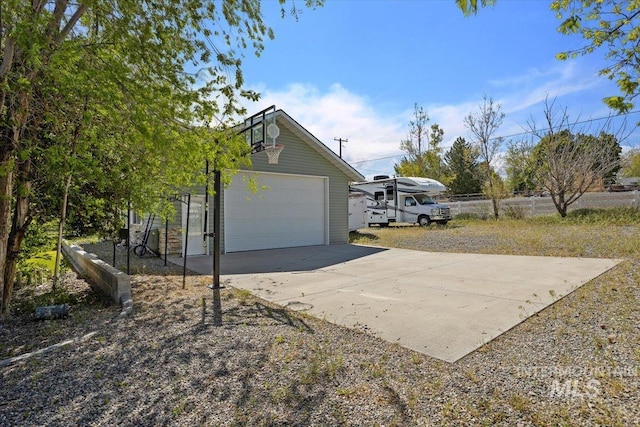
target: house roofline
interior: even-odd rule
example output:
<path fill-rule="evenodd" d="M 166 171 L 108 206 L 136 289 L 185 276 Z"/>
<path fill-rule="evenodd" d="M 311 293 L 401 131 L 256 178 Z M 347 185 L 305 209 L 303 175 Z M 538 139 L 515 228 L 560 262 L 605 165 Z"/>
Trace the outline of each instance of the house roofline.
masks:
<path fill-rule="evenodd" d="M 353 181 L 360 181 L 365 179 L 365 177 L 343 159 L 338 156 L 334 151 L 329 148 L 299 123 L 285 112 L 284 110 L 280 109 L 275 112 L 276 119 L 281 118 L 290 124 L 299 135 L 300 136 L 311 142 L 310 146 L 323 155 L 348 176 Z"/>

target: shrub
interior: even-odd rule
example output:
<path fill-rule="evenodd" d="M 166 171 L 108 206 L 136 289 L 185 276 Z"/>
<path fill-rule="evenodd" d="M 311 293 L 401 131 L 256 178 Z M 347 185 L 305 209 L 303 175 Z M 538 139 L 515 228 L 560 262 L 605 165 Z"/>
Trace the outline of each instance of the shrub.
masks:
<path fill-rule="evenodd" d="M 47 286 L 46 288 L 31 284 L 33 285 L 22 286 L 17 293 L 11 304 L 11 310 L 13 315 L 23 315 L 33 313 L 38 306 L 45 306 L 67 304 L 73 305 L 78 304 L 83 297 L 82 295 L 74 294 L 70 293 L 65 286 L 58 286 L 54 289 Z"/>
<path fill-rule="evenodd" d="M 457 220 L 477 220 L 481 219 L 479 215 L 475 213 L 461 213 L 455 216 L 456 221 Z"/>
<path fill-rule="evenodd" d="M 522 205 L 514 204 L 505 204 L 503 207 L 503 212 L 505 217 L 511 219 L 522 219 L 526 217 L 525 209 Z"/>
<path fill-rule="evenodd" d="M 34 220 L 28 227 L 20 249 L 20 256 L 19 260 L 21 261 L 32 257 L 38 253 L 46 251 L 53 248 L 55 244 L 55 241 L 49 227 Z"/>
<path fill-rule="evenodd" d="M 616 224 L 621 225 L 636 224 L 640 224 L 640 209 L 636 207 L 627 206 L 629 207 L 601 208 L 586 208 L 569 211 L 567 215 L 567 220 L 576 224 L 603 224 L 601 225 Z"/>
<path fill-rule="evenodd" d="M 491 206 L 488 204 L 477 204 L 479 205 L 475 205 L 475 210 L 478 218 L 482 220 L 487 220 L 494 215 L 492 214 L 491 210 Z"/>

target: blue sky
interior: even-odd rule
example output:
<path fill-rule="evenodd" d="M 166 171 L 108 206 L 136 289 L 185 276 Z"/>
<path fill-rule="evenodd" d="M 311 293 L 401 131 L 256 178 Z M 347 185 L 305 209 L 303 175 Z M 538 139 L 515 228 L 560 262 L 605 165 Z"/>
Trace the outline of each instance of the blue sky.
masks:
<path fill-rule="evenodd" d="M 501 104 L 506 117 L 496 137 L 523 133 L 532 118 L 540 123 L 544 99 L 548 97 L 567 110 L 572 120 L 588 120 L 607 116 L 611 113 L 601 101 L 603 97 L 617 94 L 616 84 L 596 74 L 604 65 L 604 52 L 561 62 L 554 57 L 558 52 L 577 48 L 583 44 L 580 36 L 566 36 L 557 32 L 559 21 L 549 9 L 550 0 L 498 0 L 496 7 L 483 8 L 477 16 L 464 17 L 453 0 L 327 0 L 324 6 L 315 10 L 304 9 L 297 22 L 289 16 L 281 20 L 277 1 L 263 1 L 265 19 L 275 32 L 275 40 L 267 41 L 265 50 L 259 58 L 247 54 L 243 67 L 246 84 L 263 95 L 257 104 L 244 103 L 250 114 L 272 104 L 285 111 L 332 150 L 339 151 L 335 137 L 349 138 L 343 149 L 343 158 L 367 177 L 379 174 L 393 175 L 393 165 L 402 159 L 401 140 L 406 139 L 415 104 L 422 106 L 430 116 L 430 123 L 438 123 L 445 131 L 444 150 L 458 137 L 471 138 L 462 120 L 467 114 L 477 112 L 485 94 Z M 640 137 L 633 135 L 623 142 L 624 146 L 638 146 Z M 639 115 L 631 115 L 627 129 L 640 120 Z M 592 129 L 603 122 L 592 123 Z"/>

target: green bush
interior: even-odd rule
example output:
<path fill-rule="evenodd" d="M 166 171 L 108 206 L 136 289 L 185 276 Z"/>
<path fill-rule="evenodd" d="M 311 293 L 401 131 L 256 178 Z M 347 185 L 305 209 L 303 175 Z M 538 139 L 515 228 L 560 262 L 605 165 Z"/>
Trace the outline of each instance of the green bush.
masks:
<path fill-rule="evenodd" d="M 55 244 L 55 239 L 51 230 L 51 224 L 41 224 L 34 220 L 28 227 L 23 241 L 21 247 L 19 261 L 25 260 L 34 256 L 37 254 L 54 248 Z"/>
<path fill-rule="evenodd" d="M 77 295 L 70 294 L 64 286 L 59 286 L 44 293 L 37 293 L 36 285 L 35 286 L 23 287 L 20 293 L 12 302 L 12 315 L 20 315 L 33 313 L 37 307 L 45 306 L 66 304 L 73 305 L 78 304 L 81 298 Z"/>

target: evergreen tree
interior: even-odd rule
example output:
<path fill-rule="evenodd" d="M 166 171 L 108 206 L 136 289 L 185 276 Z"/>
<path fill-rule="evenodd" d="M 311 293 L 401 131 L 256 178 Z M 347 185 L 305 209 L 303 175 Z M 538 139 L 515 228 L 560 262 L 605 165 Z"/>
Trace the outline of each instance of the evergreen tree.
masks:
<path fill-rule="evenodd" d="M 450 177 L 448 185 L 451 194 L 467 194 L 478 193 L 482 191 L 482 182 L 479 175 L 478 164 L 478 154 L 474 147 L 462 137 L 458 137 L 444 157 Z"/>

